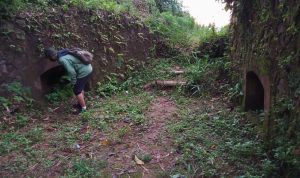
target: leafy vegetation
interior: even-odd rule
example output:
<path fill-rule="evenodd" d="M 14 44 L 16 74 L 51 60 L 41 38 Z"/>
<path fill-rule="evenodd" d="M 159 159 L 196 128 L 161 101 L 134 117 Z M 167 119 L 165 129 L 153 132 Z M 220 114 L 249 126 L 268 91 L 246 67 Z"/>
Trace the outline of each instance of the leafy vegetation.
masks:
<path fill-rule="evenodd" d="M 135 13 L 135 8 L 132 1 L 128 0 L 113 1 L 111 0 L 71 0 L 69 5 L 73 5 L 77 6 L 81 8 L 94 9 L 101 9 L 111 11 L 117 13 L 127 12 L 132 14 Z"/>
<path fill-rule="evenodd" d="M 27 110 L 30 111 L 34 113 L 35 109 L 33 108 L 34 104 L 34 100 L 31 97 L 30 89 L 23 86 L 20 82 L 16 81 L 10 83 L 5 85 L 6 90 L 8 93 L 7 97 L 0 96 L 0 103 L 1 101 L 0 110 L 1 111 L 0 115 L 2 118 L 0 121 L 0 129 L 5 129 L 9 126 L 12 130 L 16 128 L 16 129 L 21 128 L 25 126 L 29 123 L 30 119 L 31 118 L 29 118 L 32 113 L 27 112 L 23 112 Z M 10 119 L 5 119 L 7 117 Z"/>
<path fill-rule="evenodd" d="M 268 169 L 267 176 L 287 175 L 289 177 L 295 177 L 299 174 L 300 170 L 299 168 L 300 162 L 298 155 L 299 155 L 299 139 L 300 133 L 298 129 L 300 127 L 299 122 L 299 114 L 295 111 L 295 107 L 296 103 L 289 97 L 286 96 L 279 98 L 278 103 L 275 104 L 271 114 L 273 115 L 274 119 L 272 134 L 273 141 L 269 143 L 269 150 L 270 150 L 268 162 Z"/>
<path fill-rule="evenodd" d="M 72 87 L 69 85 L 65 85 L 63 86 L 56 86 L 51 92 L 46 95 L 46 99 L 53 104 L 57 104 L 56 105 L 70 97 L 74 95 L 73 94 Z"/>
<path fill-rule="evenodd" d="M 4 0 L 0 1 L 0 16 L 1 18 L 5 18 L 9 17 L 9 15 L 22 7 L 23 3 L 21 0 Z"/>
<path fill-rule="evenodd" d="M 195 19 L 187 14 L 182 16 L 178 16 L 174 15 L 170 12 L 164 12 L 159 14 L 155 14 L 149 17 L 146 21 L 152 31 L 156 32 L 162 35 L 169 44 L 173 47 L 180 49 L 188 47 L 190 49 L 192 49 L 198 45 L 202 42 L 219 34 L 214 26 L 207 27 L 196 24 Z"/>
<path fill-rule="evenodd" d="M 118 4 L 118 1 L 106 0 L 66 0 L 68 1 L 60 0 L 1 0 L 0 3 L 0 11 L 1 9 L 0 17 L 3 18 L 8 18 L 18 12 L 25 9 L 25 10 L 29 8 L 33 9 L 37 9 L 50 7 L 52 6 L 57 7 L 62 6 L 66 11 L 69 7 L 73 6 L 77 6 L 78 8 L 93 9 L 100 9 L 105 10 L 112 11 L 117 13 L 126 12 L 134 13 L 133 8 L 134 10 L 134 7 L 131 0 L 121 0 Z"/>
<path fill-rule="evenodd" d="M 196 62 L 188 65 L 187 68 L 186 78 L 188 79 L 193 94 L 205 92 L 211 91 L 210 92 L 214 91 L 219 90 L 221 84 L 215 81 L 220 81 L 225 79 L 228 78 L 224 76 L 220 76 L 223 74 L 223 75 L 227 73 L 230 68 L 230 62 L 225 58 L 220 59 L 216 61 L 209 62 L 208 58 L 197 59 L 196 57 Z"/>
<path fill-rule="evenodd" d="M 156 5 L 156 6 L 160 12 L 171 12 L 175 15 L 181 15 L 183 14 L 183 10 L 182 10 L 183 8 L 181 3 L 177 0 L 154 0 Z"/>
<path fill-rule="evenodd" d="M 42 129 L 37 127 L 35 127 L 27 133 L 23 134 L 17 131 L 11 131 L 7 133 L 1 135 L 0 140 L 1 138 L 0 145 L 0 155 L 4 156 L 5 155 L 14 152 L 23 152 L 29 156 L 33 154 L 34 154 L 34 150 L 31 146 L 35 143 L 43 140 Z"/>
<path fill-rule="evenodd" d="M 6 89 L 10 94 L 10 100 L 16 104 L 21 104 L 22 102 L 26 102 L 25 106 L 31 106 L 33 102 L 33 100 L 34 99 L 30 98 L 30 89 L 23 86 L 20 82 L 16 81 L 11 83 L 10 83 L 6 85 Z M 7 102 L 6 106 L 8 104 Z"/>
<path fill-rule="evenodd" d="M 97 177 L 101 176 L 99 169 L 105 168 L 105 162 L 100 161 L 96 160 L 88 159 L 82 159 L 78 160 L 74 160 L 72 164 L 72 167 L 66 171 L 66 176 L 63 177 Z"/>

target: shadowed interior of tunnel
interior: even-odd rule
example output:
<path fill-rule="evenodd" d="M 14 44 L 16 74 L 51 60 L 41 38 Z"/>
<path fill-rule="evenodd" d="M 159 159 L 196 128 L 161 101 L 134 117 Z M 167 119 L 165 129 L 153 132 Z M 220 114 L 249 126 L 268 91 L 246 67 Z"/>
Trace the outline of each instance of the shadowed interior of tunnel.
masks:
<path fill-rule="evenodd" d="M 43 73 L 40 77 L 42 86 L 43 93 L 47 93 L 51 92 L 54 88 L 58 87 L 62 87 L 67 84 L 69 83 L 66 76 L 67 76 L 67 72 L 64 68 L 63 66 L 59 66 L 52 68 Z"/>
<path fill-rule="evenodd" d="M 251 71 L 252 72 L 248 72 L 246 76 L 246 92 L 245 105 L 245 109 L 246 111 L 253 110 L 264 110 L 264 89 L 262 84 L 258 77 L 255 73 Z"/>

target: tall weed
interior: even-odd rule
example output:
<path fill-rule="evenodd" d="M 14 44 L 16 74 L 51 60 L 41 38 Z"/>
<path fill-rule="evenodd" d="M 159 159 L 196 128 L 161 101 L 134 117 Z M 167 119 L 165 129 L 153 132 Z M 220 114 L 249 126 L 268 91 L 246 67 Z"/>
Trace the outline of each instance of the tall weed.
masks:
<path fill-rule="evenodd" d="M 200 43 L 205 41 L 216 36 L 227 34 L 227 28 L 225 27 L 218 31 L 213 25 L 209 26 L 202 26 L 196 23 L 194 18 L 187 13 L 181 16 L 173 15 L 172 12 L 164 12 L 162 13 L 154 14 L 144 21 L 154 33 L 158 33 L 164 37 L 167 42 L 173 47 L 186 49 L 187 48 L 193 49 L 193 48 L 197 47 Z"/>
<path fill-rule="evenodd" d="M 73 0 L 69 3 L 76 6 L 77 6 L 81 8 L 94 9 L 101 9 L 117 13 L 125 12 L 129 12 L 133 14 L 135 10 L 135 8 L 132 2 L 133 1 L 127 0 L 114 1 L 110 0 Z"/>

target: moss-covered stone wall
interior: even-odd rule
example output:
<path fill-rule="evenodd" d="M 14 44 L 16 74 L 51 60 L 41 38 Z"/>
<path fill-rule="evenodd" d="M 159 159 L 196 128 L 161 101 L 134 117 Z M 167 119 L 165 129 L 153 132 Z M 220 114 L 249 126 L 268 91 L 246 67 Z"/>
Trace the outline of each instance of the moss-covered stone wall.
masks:
<path fill-rule="evenodd" d="M 233 60 L 241 70 L 241 74 L 244 80 L 244 105 L 247 101 L 247 74 L 254 71 L 263 86 L 264 94 L 264 109 L 265 113 L 264 124 L 264 132 L 266 137 L 266 141 L 270 144 L 270 157 L 276 159 L 281 170 L 280 174 L 286 177 L 294 176 L 299 173 L 299 155 L 300 141 L 300 50 L 300 0 L 225 0 L 227 7 L 232 10 L 231 29 L 232 29 L 231 50 L 231 55 Z M 281 154 L 286 154 L 285 157 L 275 157 Z"/>
<path fill-rule="evenodd" d="M 242 70 L 245 81 L 247 72 L 251 71 L 255 72 L 260 79 L 264 87 L 265 95 L 270 95 L 265 98 L 265 111 L 270 113 L 275 104 L 283 97 L 293 100 L 294 107 L 299 106 L 299 99 L 300 85 L 299 81 L 300 73 L 299 67 L 300 59 L 300 4 L 299 0 L 291 0 L 283 1 L 277 0 L 273 1 L 257 0 L 249 1 L 244 0 L 232 1 L 228 3 L 233 12 L 231 27 L 233 31 L 231 53 L 234 61 L 238 63 Z"/>

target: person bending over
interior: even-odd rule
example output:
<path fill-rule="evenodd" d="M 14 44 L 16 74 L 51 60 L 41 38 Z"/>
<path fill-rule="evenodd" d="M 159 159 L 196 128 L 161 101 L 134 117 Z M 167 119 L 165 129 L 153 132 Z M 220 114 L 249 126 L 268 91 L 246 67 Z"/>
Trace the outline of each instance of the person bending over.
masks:
<path fill-rule="evenodd" d="M 87 109 L 86 104 L 84 98 L 84 89 L 91 76 L 92 70 L 92 65 L 90 64 L 85 64 L 79 59 L 68 53 L 68 49 L 66 49 L 59 51 L 54 50 L 56 49 L 50 48 L 46 48 L 44 52 L 46 57 L 52 61 L 54 62 L 56 61 L 64 67 L 67 71 L 71 79 L 71 84 L 73 87 L 73 91 L 77 99 L 78 102 L 74 107 L 78 108 L 77 113 L 81 113 Z"/>

